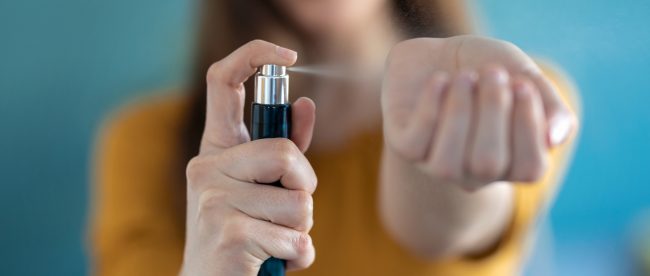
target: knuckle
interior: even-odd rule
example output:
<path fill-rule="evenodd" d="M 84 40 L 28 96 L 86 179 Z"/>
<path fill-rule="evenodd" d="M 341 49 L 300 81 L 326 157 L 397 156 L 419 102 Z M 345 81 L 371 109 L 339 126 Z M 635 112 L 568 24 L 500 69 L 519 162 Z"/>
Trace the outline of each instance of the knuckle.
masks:
<path fill-rule="evenodd" d="M 431 167 L 431 172 L 435 178 L 439 179 L 443 181 L 453 182 L 460 181 L 462 177 L 461 172 L 458 170 L 449 165 L 445 162 L 444 162 L 440 164 L 437 164 Z"/>
<path fill-rule="evenodd" d="M 547 169 L 548 165 L 548 161 L 544 158 L 537 158 L 534 160 L 532 160 L 521 165 L 523 167 L 519 170 L 519 174 L 516 180 L 524 182 L 534 182 L 540 180 L 544 175 Z"/>
<path fill-rule="evenodd" d="M 318 185 L 318 178 L 315 172 L 314 171 L 313 167 L 310 166 L 310 167 L 312 178 L 311 180 L 312 186 L 315 189 Z M 311 190 L 311 193 L 315 192 L 313 191 L 315 190 Z"/>
<path fill-rule="evenodd" d="M 274 156 L 277 158 L 277 163 L 282 170 L 287 170 L 293 167 L 293 165 L 298 161 L 299 151 L 293 142 L 287 139 L 279 139 L 272 144 L 272 148 L 275 152 Z"/>
<path fill-rule="evenodd" d="M 202 181 L 201 180 L 205 178 L 209 171 L 206 167 L 207 167 L 206 163 L 203 157 L 196 156 L 191 159 L 188 163 L 186 167 L 186 177 L 188 184 L 188 186 L 193 187 Z"/>
<path fill-rule="evenodd" d="M 198 205 L 199 211 L 198 213 L 200 218 L 211 217 L 211 215 L 207 215 L 223 207 L 226 203 L 227 199 L 227 193 L 223 191 L 216 189 L 210 189 L 201 193 L 198 198 Z"/>
<path fill-rule="evenodd" d="M 391 144 L 393 149 L 401 156 L 405 159 L 409 161 L 415 161 L 423 158 L 425 154 L 425 152 L 421 150 L 409 143 L 402 141 L 394 141 L 393 143 L 389 143 Z"/>
<path fill-rule="evenodd" d="M 255 39 L 250 41 L 246 44 L 246 47 L 253 48 L 257 48 L 265 46 L 269 44 L 270 43 L 261 39 Z"/>
<path fill-rule="evenodd" d="M 295 212 L 294 212 L 299 222 L 297 226 L 301 230 L 306 230 L 311 227 L 313 211 L 313 200 L 312 196 L 308 193 L 304 191 L 292 191 L 291 193 L 293 198 L 295 209 L 294 207 Z"/>
<path fill-rule="evenodd" d="M 225 251 L 234 250 L 238 250 L 243 248 L 247 248 L 252 241 L 250 236 L 249 225 L 244 221 L 246 220 L 236 219 L 225 225 L 222 231 L 219 244 L 219 248 Z"/>
<path fill-rule="evenodd" d="M 279 170 L 283 172 L 287 172 L 291 170 L 293 167 L 296 161 L 296 157 L 290 154 L 284 153 L 283 154 L 277 155 L 276 158 L 276 164 Z"/>
<path fill-rule="evenodd" d="M 220 78 L 221 73 L 223 69 L 223 60 L 220 60 L 210 65 L 207 71 L 206 76 L 206 81 L 207 83 L 211 83 L 218 82 Z"/>
<path fill-rule="evenodd" d="M 205 188 L 207 183 L 219 183 L 220 175 L 216 172 L 220 171 L 217 168 L 221 166 L 220 164 L 222 157 L 214 155 L 205 155 L 203 156 L 195 156 L 188 162 L 185 169 L 187 185 L 188 190 L 196 191 L 200 191 Z"/>
<path fill-rule="evenodd" d="M 204 206 L 209 208 L 212 207 L 221 205 L 226 201 L 227 197 L 227 193 L 217 189 L 210 189 L 201 193 L 199 197 L 199 206 Z"/>
<path fill-rule="evenodd" d="M 495 154 L 491 154 L 487 153 L 479 156 L 475 158 L 471 164 L 471 169 L 472 175 L 476 178 L 481 180 L 490 181 L 497 180 L 502 174 L 504 170 L 504 162 Z"/>
<path fill-rule="evenodd" d="M 291 154 L 297 154 L 299 151 L 297 147 L 291 140 L 284 138 L 280 139 L 277 139 L 274 144 L 274 148 L 279 151 Z"/>
<path fill-rule="evenodd" d="M 534 97 L 536 96 L 531 93 L 517 93 L 513 100 L 517 102 L 516 105 L 521 109 L 525 108 L 529 109 L 532 105 L 534 102 Z"/>
<path fill-rule="evenodd" d="M 498 46 L 507 53 L 513 53 L 522 54 L 524 53 L 519 46 L 514 43 L 510 41 L 500 39 L 490 38 L 487 41 L 491 42 Z"/>
<path fill-rule="evenodd" d="M 499 40 L 505 49 L 518 52 L 521 51 L 522 51 L 519 46 L 518 46 L 512 42 L 511 41 Z"/>
<path fill-rule="evenodd" d="M 298 254 L 299 255 L 304 255 L 310 251 L 312 244 L 311 238 L 309 234 L 303 232 L 299 232 L 298 234 L 293 237 L 291 241 L 292 245 Z"/>
<path fill-rule="evenodd" d="M 301 233 L 293 236 L 290 242 L 295 252 L 299 257 L 295 259 L 291 260 L 293 269 L 303 269 L 308 267 L 314 262 L 315 256 L 315 251 L 310 236 L 306 233 L 301 232 Z"/>
<path fill-rule="evenodd" d="M 532 63 L 522 68 L 520 72 L 522 77 L 524 77 L 529 81 L 534 82 L 537 80 L 543 79 L 546 77 L 541 69 L 536 63 Z"/>
<path fill-rule="evenodd" d="M 313 200 L 312 196 L 308 193 L 304 191 L 295 191 L 293 192 L 294 200 L 299 207 L 298 209 L 307 216 L 311 215 L 312 208 L 313 204 Z"/>

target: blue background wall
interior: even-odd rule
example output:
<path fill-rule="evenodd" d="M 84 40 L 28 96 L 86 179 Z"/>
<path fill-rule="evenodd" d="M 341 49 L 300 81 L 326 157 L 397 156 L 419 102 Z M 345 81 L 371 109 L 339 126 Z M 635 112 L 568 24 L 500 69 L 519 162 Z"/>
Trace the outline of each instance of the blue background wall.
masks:
<path fill-rule="evenodd" d="M 556 274 L 565 275 L 630 275 L 630 247 L 635 241 L 639 220 L 650 221 L 647 210 L 650 206 L 650 176 L 647 172 L 650 164 L 650 91 L 648 83 L 650 70 L 650 2 L 641 0 L 613 1 L 574 0 L 526 1 L 486 0 L 478 2 L 478 10 L 492 35 L 515 42 L 528 52 L 553 59 L 569 73 L 581 90 L 583 106 L 582 134 L 572 167 L 551 214 L 555 247 Z M 645 237 L 650 236 L 650 228 L 646 228 Z"/>
<path fill-rule="evenodd" d="M 51 1 L 39 0 L 16 1 L 1 0 L 0 9 L 0 275 L 80 275 L 88 272 L 84 235 L 89 189 L 88 182 L 92 143 L 98 124 L 107 112 L 142 92 L 182 86 L 191 47 L 193 2 L 164 0 L 114 1 L 109 2 L 74 0 Z M 630 245 L 633 241 L 634 223 L 650 205 L 650 177 L 647 172 L 650 153 L 650 94 L 647 87 L 650 71 L 650 2 L 643 0 L 613 1 L 575 0 L 521 1 L 477 0 L 477 11 L 489 34 L 512 41 L 528 51 L 554 60 L 568 71 L 581 89 L 584 108 L 583 132 L 573 165 L 551 215 L 554 244 L 544 243 L 544 248 L 551 250 L 552 271 L 558 275 L 623 275 L 631 273 Z"/>

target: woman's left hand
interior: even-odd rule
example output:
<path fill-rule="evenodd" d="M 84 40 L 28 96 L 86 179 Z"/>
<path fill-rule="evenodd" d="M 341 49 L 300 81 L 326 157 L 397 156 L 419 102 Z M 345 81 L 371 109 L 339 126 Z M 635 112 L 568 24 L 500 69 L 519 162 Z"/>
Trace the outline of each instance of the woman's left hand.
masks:
<path fill-rule="evenodd" d="M 382 91 L 382 104 L 385 136 L 389 151 L 413 164 L 426 174 L 436 180 L 458 183 L 465 189 L 473 190 L 496 181 L 535 181 L 543 175 L 547 161 L 546 150 L 564 142 L 576 126 L 576 120 L 572 112 L 563 102 L 554 87 L 530 57 L 511 43 L 475 36 L 460 36 L 445 39 L 422 38 L 405 41 L 395 46 L 389 55 Z"/>

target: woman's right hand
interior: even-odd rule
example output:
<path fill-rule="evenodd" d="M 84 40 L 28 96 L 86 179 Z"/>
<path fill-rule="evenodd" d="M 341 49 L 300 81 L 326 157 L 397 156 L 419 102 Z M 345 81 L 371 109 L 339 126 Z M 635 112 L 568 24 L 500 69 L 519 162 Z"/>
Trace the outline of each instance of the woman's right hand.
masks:
<path fill-rule="evenodd" d="M 291 140 L 282 138 L 266 139 L 251 141 L 243 120 L 244 100 L 244 81 L 256 72 L 256 68 L 264 64 L 292 65 L 298 59 L 295 52 L 258 39 L 244 45 L 222 60 L 212 65 L 207 74 L 207 100 L 206 121 L 199 154 L 187 164 L 187 201 L 186 240 L 181 275 L 257 275 L 262 263 L 271 257 L 287 260 L 287 269 L 292 270 L 306 268 L 314 261 L 315 253 L 309 233 L 313 223 L 312 215 L 313 205 L 312 196 L 317 182 L 315 174 L 310 164 L 303 154 L 310 142 L 314 123 L 314 103 L 306 98 L 298 99 L 292 106 L 292 127 Z M 280 180 L 283 188 L 258 183 L 272 183 Z"/>

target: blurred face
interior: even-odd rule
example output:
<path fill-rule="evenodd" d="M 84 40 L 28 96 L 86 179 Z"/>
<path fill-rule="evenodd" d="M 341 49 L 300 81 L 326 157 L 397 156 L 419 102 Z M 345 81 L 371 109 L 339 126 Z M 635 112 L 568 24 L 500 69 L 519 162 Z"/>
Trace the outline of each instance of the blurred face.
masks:
<path fill-rule="evenodd" d="M 364 27 L 364 23 L 381 14 L 382 10 L 385 6 L 387 0 L 276 0 L 281 7 L 286 10 L 303 29 L 315 35 L 324 36 L 334 36 L 358 31 Z"/>

